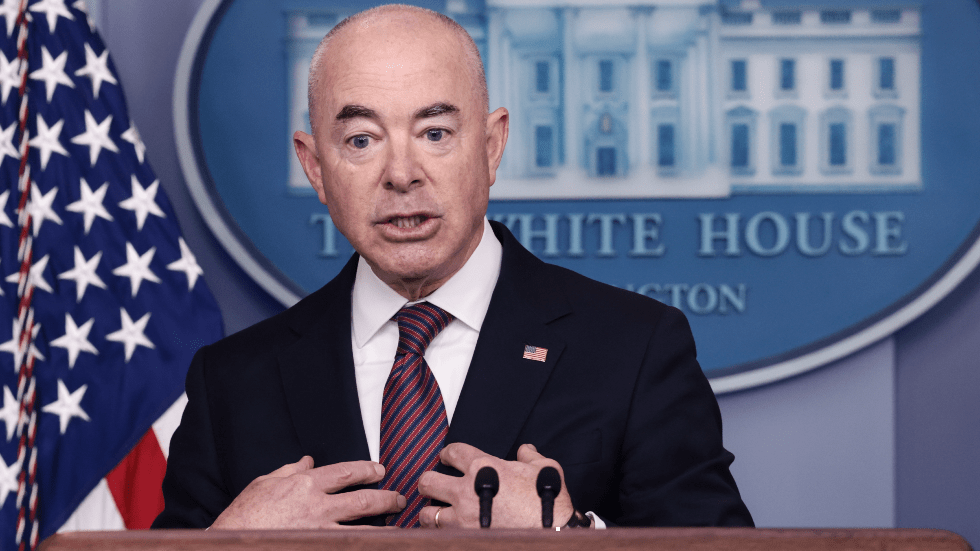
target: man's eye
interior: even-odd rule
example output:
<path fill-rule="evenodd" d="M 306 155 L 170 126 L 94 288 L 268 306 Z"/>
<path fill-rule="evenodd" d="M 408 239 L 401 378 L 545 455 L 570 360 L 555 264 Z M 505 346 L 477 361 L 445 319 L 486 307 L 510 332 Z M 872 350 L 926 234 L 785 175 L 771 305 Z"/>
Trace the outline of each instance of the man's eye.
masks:
<path fill-rule="evenodd" d="M 427 131 L 426 136 L 429 141 L 437 142 L 441 140 L 444 136 L 444 130 L 438 129 L 432 129 Z"/>
<path fill-rule="evenodd" d="M 365 148 L 369 145 L 370 141 L 370 137 L 363 135 L 352 137 L 351 141 L 352 145 L 356 148 L 361 149 Z"/>

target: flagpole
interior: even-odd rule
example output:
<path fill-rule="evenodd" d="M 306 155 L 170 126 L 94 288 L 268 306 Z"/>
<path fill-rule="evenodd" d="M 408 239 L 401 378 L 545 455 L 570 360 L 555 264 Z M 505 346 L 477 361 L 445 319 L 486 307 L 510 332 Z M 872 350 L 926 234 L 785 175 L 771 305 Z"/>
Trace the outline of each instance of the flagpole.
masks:
<path fill-rule="evenodd" d="M 16 541 L 19 551 L 35 550 L 38 542 L 39 526 L 37 515 L 38 497 L 36 432 L 36 379 L 34 373 L 34 316 L 33 305 L 34 283 L 29 276 L 33 258 L 33 242 L 31 234 L 32 217 L 28 208 L 31 192 L 31 173 L 28 158 L 29 149 L 27 80 L 28 76 L 28 50 L 27 45 L 28 27 L 27 8 L 28 0 L 21 0 L 17 18 L 18 26 L 18 66 L 21 78 L 19 93 L 21 100 L 19 110 L 20 143 L 19 148 L 20 160 L 18 183 L 20 194 L 18 209 L 18 224 L 20 228 L 18 247 L 18 259 L 20 263 L 18 282 L 18 318 L 19 337 L 17 349 L 20 360 L 18 368 L 18 399 L 20 406 L 17 428 L 18 439 L 18 482 L 17 505 L 19 510 L 16 533 Z M 28 540 L 23 538 L 28 531 Z"/>

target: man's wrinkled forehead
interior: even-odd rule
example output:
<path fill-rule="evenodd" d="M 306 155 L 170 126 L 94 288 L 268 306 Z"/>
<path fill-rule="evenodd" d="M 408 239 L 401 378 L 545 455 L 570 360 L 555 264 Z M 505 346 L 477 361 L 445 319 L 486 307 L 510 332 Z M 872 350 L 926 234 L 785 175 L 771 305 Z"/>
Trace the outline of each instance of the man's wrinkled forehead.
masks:
<path fill-rule="evenodd" d="M 337 38 L 344 38 L 332 44 L 326 59 L 323 84 L 329 89 L 330 96 L 344 104 L 358 102 L 350 94 L 371 86 L 392 87 L 397 88 L 407 83 L 430 81 L 433 89 L 438 88 L 447 79 L 457 80 L 469 77 L 464 55 L 457 38 L 443 28 L 431 33 L 424 29 L 401 29 L 377 25 L 367 29 L 355 29 Z M 470 90 L 470 86 L 463 86 L 462 90 Z"/>
<path fill-rule="evenodd" d="M 378 11 L 370 10 L 362 16 L 354 16 L 331 31 L 321 45 L 311 64 L 310 91 L 310 107 L 311 123 L 316 129 L 314 118 L 326 121 L 335 118 L 345 106 L 363 104 L 356 95 L 358 86 L 391 85 L 397 89 L 408 75 L 430 75 L 421 77 L 431 79 L 433 88 L 439 88 L 438 80 L 448 78 L 457 84 L 453 97 L 442 95 L 426 98 L 418 97 L 420 106 L 443 101 L 455 104 L 468 119 L 471 109 L 476 109 L 480 117 L 486 117 L 486 94 L 479 54 L 465 30 L 438 14 L 408 7 L 381 7 Z"/>

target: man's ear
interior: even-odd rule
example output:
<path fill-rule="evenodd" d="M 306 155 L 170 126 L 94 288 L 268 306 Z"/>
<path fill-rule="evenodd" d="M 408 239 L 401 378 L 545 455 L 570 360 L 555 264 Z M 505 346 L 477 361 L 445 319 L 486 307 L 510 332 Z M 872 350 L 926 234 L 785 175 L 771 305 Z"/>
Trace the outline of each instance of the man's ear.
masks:
<path fill-rule="evenodd" d="M 296 154 L 311 185 L 317 193 L 321 203 L 326 204 L 321 170 L 318 157 L 315 139 L 313 136 L 302 131 L 296 131 L 293 137 L 293 141 Z"/>
<path fill-rule="evenodd" d="M 496 172 L 499 166 L 509 134 L 509 113 L 505 108 L 501 107 L 487 116 L 486 142 L 489 176 L 490 184 L 494 184 L 496 177 Z"/>

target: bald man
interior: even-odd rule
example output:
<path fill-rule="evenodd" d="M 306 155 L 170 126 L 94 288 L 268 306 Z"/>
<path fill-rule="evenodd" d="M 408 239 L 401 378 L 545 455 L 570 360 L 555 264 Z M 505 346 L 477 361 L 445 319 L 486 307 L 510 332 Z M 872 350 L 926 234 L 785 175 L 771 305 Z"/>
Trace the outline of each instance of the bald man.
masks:
<path fill-rule="evenodd" d="M 733 457 L 721 445 L 721 421 L 715 399 L 697 362 L 691 332 L 682 314 L 651 299 L 609 287 L 537 260 L 503 226 L 486 221 L 487 203 L 508 136 L 508 113 L 504 107 L 488 114 L 486 85 L 478 52 L 467 32 L 446 16 L 411 6 L 386 6 L 357 14 L 337 25 L 322 41 L 311 63 L 309 97 L 312 134 L 294 133 L 295 150 L 309 180 L 337 227 L 358 252 L 334 280 L 287 311 L 197 352 L 187 378 L 188 405 L 172 443 L 164 489 L 166 507 L 154 527 L 267 528 L 328 528 L 351 522 L 440 528 L 480 526 L 474 478 L 481 467 L 494 466 L 501 484 L 493 506 L 493 527 L 540 527 L 542 512 L 534 481 L 544 466 L 556 467 L 563 481 L 554 506 L 555 525 L 752 525 L 728 469 Z"/>

